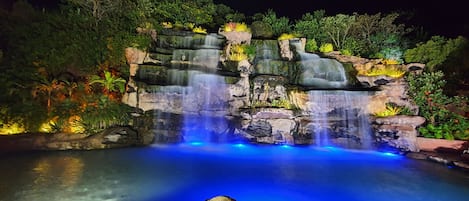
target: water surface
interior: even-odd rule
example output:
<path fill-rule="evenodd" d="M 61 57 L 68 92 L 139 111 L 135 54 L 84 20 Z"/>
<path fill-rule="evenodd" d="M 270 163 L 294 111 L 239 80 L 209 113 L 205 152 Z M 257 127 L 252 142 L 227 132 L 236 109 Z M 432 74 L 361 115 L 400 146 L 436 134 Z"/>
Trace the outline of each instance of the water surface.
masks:
<path fill-rule="evenodd" d="M 239 201 L 283 201 L 287 200 L 304 201 L 337 200 L 360 201 L 364 200 L 383 201 L 438 201 L 466 201 L 469 197 L 469 174 L 434 163 L 409 159 L 399 156 L 377 152 L 347 151 L 331 147 L 301 147 L 275 146 L 186 144 L 187 145 L 155 145 L 150 147 L 87 151 L 68 151 L 13 153 L 0 155 L 0 201 L 49 201 L 53 200 L 70 201 L 176 201 L 206 200 L 217 195 L 227 195 Z"/>

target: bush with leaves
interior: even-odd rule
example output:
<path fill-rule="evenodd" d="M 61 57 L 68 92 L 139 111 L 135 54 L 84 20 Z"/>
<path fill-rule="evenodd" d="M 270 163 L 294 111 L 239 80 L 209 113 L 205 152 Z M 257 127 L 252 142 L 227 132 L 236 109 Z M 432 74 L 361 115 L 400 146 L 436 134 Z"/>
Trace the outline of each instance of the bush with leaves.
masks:
<path fill-rule="evenodd" d="M 166 21 L 183 24 L 188 23 L 193 23 L 196 25 L 209 25 L 213 22 L 214 16 L 216 12 L 217 7 L 212 0 L 191 0 L 187 1 L 177 0 L 154 0 L 154 8 L 152 11 L 151 16 L 162 21 Z"/>
<path fill-rule="evenodd" d="M 291 31 L 291 26 L 289 18 L 285 17 L 277 17 L 277 14 L 271 9 L 269 9 L 266 13 L 262 14 L 255 14 L 253 18 L 254 18 L 254 21 L 261 21 L 265 23 L 270 25 L 272 28 L 272 32 L 274 37 L 278 37 L 279 36 L 283 33 L 290 33 Z"/>
<path fill-rule="evenodd" d="M 323 53 L 326 53 L 334 51 L 334 48 L 332 44 L 330 43 L 324 43 L 326 44 L 322 44 L 319 48 L 319 51 Z"/>
<path fill-rule="evenodd" d="M 425 63 L 427 66 L 429 71 L 439 70 L 438 66 L 444 63 L 447 59 L 450 54 L 463 47 L 468 42 L 464 37 L 460 36 L 454 39 L 448 39 L 444 37 L 440 36 L 433 36 L 431 39 L 424 43 L 419 43 L 415 48 L 409 49 L 404 53 L 404 57 L 406 62 L 416 62 Z"/>
<path fill-rule="evenodd" d="M 319 48 L 317 43 L 315 39 L 307 39 L 305 47 L 305 51 L 310 52 L 314 52 L 318 51 Z"/>
<path fill-rule="evenodd" d="M 269 24 L 262 21 L 254 21 L 250 26 L 252 33 L 252 37 L 255 38 L 260 38 L 265 39 L 272 38 L 273 36 L 272 26 Z"/>
<path fill-rule="evenodd" d="M 316 42 L 320 44 L 324 43 L 329 42 L 329 38 L 325 32 L 323 31 L 322 20 L 325 16 L 325 11 L 323 10 L 318 10 L 311 13 L 307 13 L 302 16 L 302 18 L 296 21 L 293 27 L 293 31 L 296 33 L 300 33 L 305 37 L 309 39 L 313 39 L 317 41 Z"/>
<path fill-rule="evenodd" d="M 449 104 L 453 104 L 459 101 L 468 101 L 460 98 L 449 97 L 443 93 L 443 88 L 445 84 L 445 80 L 442 79 L 444 75 L 440 70 L 435 72 L 426 72 L 421 75 L 410 74 L 407 78 L 409 85 L 409 96 L 412 97 L 415 102 L 419 107 L 419 115 L 423 116 L 427 121 L 425 125 L 419 129 L 420 133 L 425 137 L 434 138 L 457 139 L 469 139 L 469 120 L 462 116 L 449 111 L 447 107 Z"/>

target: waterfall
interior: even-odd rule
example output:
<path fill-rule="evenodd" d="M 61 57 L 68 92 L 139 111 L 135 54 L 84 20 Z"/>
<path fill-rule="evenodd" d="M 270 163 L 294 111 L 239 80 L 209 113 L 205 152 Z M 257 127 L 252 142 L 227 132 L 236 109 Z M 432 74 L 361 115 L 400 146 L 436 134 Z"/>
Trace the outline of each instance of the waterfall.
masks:
<path fill-rule="evenodd" d="M 362 91 L 328 90 L 313 90 L 308 92 L 309 99 L 308 108 L 311 119 L 308 128 L 315 146 L 337 146 L 350 148 L 367 149 L 371 148 L 371 133 L 369 121 L 366 109 L 368 101 L 368 92 Z"/>
<path fill-rule="evenodd" d="M 297 55 L 299 55 L 300 59 L 301 73 L 299 77 L 298 84 L 305 86 L 311 87 L 322 88 L 343 88 L 347 86 L 348 82 L 344 66 L 341 63 L 334 59 L 324 58 L 319 57 L 317 54 L 309 53 L 302 50 L 299 46 L 301 45 L 299 41 L 291 41 L 296 50 Z"/>
<path fill-rule="evenodd" d="M 227 114 L 227 87 L 225 83 L 224 77 L 212 73 L 218 67 L 220 50 L 218 49 L 216 37 L 211 35 L 207 35 L 204 40 L 204 44 L 197 47 L 201 49 L 194 50 L 194 56 L 190 59 L 196 70 L 187 70 L 187 77 L 188 79 L 187 88 L 183 95 L 183 132 L 184 140 L 191 143 L 200 142 L 219 141 L 218 137 L 227 129 L 227 123 L 224 116 Z"/>

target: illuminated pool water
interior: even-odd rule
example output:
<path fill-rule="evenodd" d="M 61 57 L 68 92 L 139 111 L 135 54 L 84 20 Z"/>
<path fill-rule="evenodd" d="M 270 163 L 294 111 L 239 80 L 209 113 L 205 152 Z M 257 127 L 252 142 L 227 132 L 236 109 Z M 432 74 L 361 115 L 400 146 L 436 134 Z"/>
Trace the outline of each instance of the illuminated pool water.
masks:
<path fill-rule="evenodd" d="M 317 148 L 309 147 L 235 145 L 210 145 L 193 143 L 184 145 L 155 145 L 151 147 L 93 151 L 40 152 L 0 155 L 0 201 L 41 201 L 45 200 L 80 201 L 202 201 L 218 195 L 227 195 L 239 201 L 314 201 L 318 200 L 377 201 L 438 201 L 464 201 L 469 199 L 469 174 L 429 162 L 413 160 L 390 154 L 376 152 L 348 151 L 330 147 Z"/>

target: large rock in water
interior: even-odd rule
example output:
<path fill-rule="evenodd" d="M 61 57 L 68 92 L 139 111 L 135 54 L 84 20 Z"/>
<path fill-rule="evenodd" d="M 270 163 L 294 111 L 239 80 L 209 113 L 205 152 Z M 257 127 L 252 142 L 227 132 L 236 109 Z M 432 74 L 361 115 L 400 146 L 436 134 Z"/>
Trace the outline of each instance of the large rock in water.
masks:
<path fill-rule="evenodd" d="M 375 135 L 379 143 L 384 143 L 399 150 L 403 152 L 418 152 L 419 148 L 417 142 L 417 138 L 418 132 L 415 128 L 421 125 L 425 122 L 425 118 L 418 116 L 410 116 L 398 115 L 394 116 L 379 118 L 375 118 Z"/>

